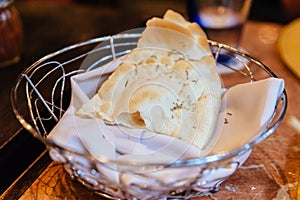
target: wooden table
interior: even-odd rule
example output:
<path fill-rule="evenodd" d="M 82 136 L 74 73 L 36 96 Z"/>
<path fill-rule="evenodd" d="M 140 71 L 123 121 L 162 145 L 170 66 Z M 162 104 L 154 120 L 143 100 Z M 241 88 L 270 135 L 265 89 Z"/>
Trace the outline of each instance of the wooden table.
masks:
<path fill-rule="evenodd" d="M 277 199 L 300 199 L 300 130 L 295 128 L 295 119 L 300 119 L 300 99 L 299 95 L 300 89 L 299 79 L 287 68 L 281 60 L 276 47 L 276 42 L 281 26 L 277 24 L 250 21 L 246 25 L 243 38 L 242 45 L 251 55 L 264 63 L 268 66 L 281 78 L 285 79 L 285 86 L 288 96 L 288 109 L 285 119 L 275 133 L 266 140 L 255 147 L 251 155 L 242 168 L 238 169 L 229 179 L 222 183 L 220 191 L 208 197 L 200 197 L 194 199 L 258 199 L 262 200 Z M 103 199 L 77 182 L 72 180 L 58 163 L 52 162 L 47 155 L 47 152 L 41 148 L 39 157 L 9 189 L 4 192 L 1 198 L 6 199 L 16 199 L 18 198 L 23 200 L 36 199 Z M 58 38 L 66 38 L 66 41 L 56 41 L 53 39 L 54 44 L 46 37 L 51 37 L 50 33 L 46 32 L 46 26 L 42 26 L 45 30 L 40 30 L 42 35 L 38 38 L 40 42 L 47 41 L 48 48 L 43 48 L 43 52 L 39 52 L 38 49 L 31 48 L 31 52 L 24 56 L 28 58 L 23 64 L 28 64 L 41 56 L 40 54 L 45 54 L 64 46 L 59 45 L 65 45 L 98 36 L 115 33 L 141 25 L 141 19 L 145 20 L 152 15 L 148 12 L 136 11 L 135 15 L 131 13 L 130 15 L 123 14 L 105 7 L 101 13 L 93 14 L 89 17 L 99 17 L 103 23 L 107 24 L 107 31 L 100 27 L 90 30 L 88 28 L 94 25 L 95 21 L 88 25 L 78 19 L 77 25 L 86 26 L 86 29 L 80 29 L 81 33 L 76 33 L 73 39 L 71 34 L 78 30 L 69 25 L 70 28 L 69 33 L 56 33 L 61 34 Z M 51 13 L 58 9 L 51 4 L 45 7 L 41 7 L 37 4 L 19 4 L 21 14 L 25 17 L 30 17 L 29 11 L 35 11 L 38 17 L 43 16 L 43 12 Z M 58 8 L 65 9 L 65 13 L 70 12 L 78 15 L 82 17 L 87 13 L 79 6 L 69 10 L 69 6 L 66 5 Z M 12 132 L 16 132 L 22 128 L 14 121 L 11 113 L 7 111 L 7 116 L 10 120 L 8 129 Z M 73 23 L 73 19 L 65 19 L 63 14 L 60 16 L 54 16 L 50 17 L 53 23 L 57 21 L 56 17 L 63 17 L 65 23 Z M 111 23 L 117 23 L 122 24 L 120 20 L 132 20 L 129 24 L 117 26 L 108 26 Z M 164 5 L 157 9 L 155 15 L 160 15 L 170 5 Z M 15 74 L 22 69 L 16 67 L 9 70 L 11 74 Z M 184 11 L 183 7 L 179 3 L 175 5 L 175 9 Z M 116 16 L 107 22 L 103 19 L 108 16 Z M 29 59 L 29 55 L 35 55 L 36 51 L 38 57 Z M 25 31 L 28 33 L 38 31 L 34 29 Z M 31 25 L 31 28 L 37 28 L 37 26 Z M 28 38 L 35 39 L 30 36 L 26 36 Z M 96 25 L 101 27 L 101 23 Z M 7 81 L 10 85 L 12 81 Z M 3 93 L 8 91 L 6 88 Z M 43 23 L 37 21 L 34 23 Z M 81 38 L 77 37 L 81 34 Z"/>

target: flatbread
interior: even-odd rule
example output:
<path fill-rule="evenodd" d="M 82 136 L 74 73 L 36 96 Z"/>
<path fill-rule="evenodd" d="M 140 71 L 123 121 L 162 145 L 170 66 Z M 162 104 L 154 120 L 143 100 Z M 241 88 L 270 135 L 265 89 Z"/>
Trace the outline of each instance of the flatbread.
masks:
<path fill-rule="evenodd" d="M 141 37 L 138 43 L 139 48 L 149 47 L 154 48 L 160 48 L 170 50 L 172 50 L 183 53 L 188 58 L 186 59 L 200 60 L 202 57 L 211 55 L 211 51 L 209 45 L 207 41 L 207 37 L 205 33 L 198 24 L 189 22 L 184 19 L 180 14 L 175 12 L 171 10 L 167 10 L 163 18 L 163 19 L 155 17 L 147 21 L 147 28 L 143 32 Z"/>
<path fill-rule="evenodd" d="M 165 14 L 164 19 L 154 18 L 148 21 L 147 26 L 138 43 L 138 47 L 125 56 L 124 61 L 101 86 L 98 92 L 90 101 L 85 104 L 78 110 L 77 114 L 81 116 L 87 116 L 104 120 L 107 124 L 122 125 L 133 128 L 142 128 L 181 139 L 194 145 L 203 150 L 214 131 L 221 100 L 221 82 L 217 72 L 215 60 L 211 54 L 204 31 L 195 28 L 187 29 L 187 27 L 195 27 L 190 23 L 185 21 L 183 17 L 173 11 L 169 11 Z M 175 37 L 176 42 L 172 41 Z M 206 43 L 202 44 L 204 39 Z M 199 30 L 195 32 L 192 30 Z"/>

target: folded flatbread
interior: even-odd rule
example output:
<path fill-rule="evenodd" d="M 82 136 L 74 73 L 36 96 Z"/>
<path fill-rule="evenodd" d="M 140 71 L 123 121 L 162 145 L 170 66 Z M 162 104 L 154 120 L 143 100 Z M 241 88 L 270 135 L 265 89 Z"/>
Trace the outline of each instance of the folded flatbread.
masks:
<path fill-rule="evenodd" d="M 123 58 L 123 62 L 110 76 L 101 86 L 97 94 L 77 111 L 77 115 L 84 117 L 100 118 L 109 124 L 118 125 L 122 125 L 133 128 L 142 128 L 181 139 L 186 141 L 202 149 L 204 148 L 214 131 L 221 101 L 221 82 L 217 72 L 215 60 L 212 55 L 208 44 L 206 36 L 202 30 L 197 24 L 188 22 L 179 14 L 170 10 L 165 13 L 164 19 L 156 18 L 152 18 L 147 22 L 147 26 L 138 42 L 138 46 Z"/>

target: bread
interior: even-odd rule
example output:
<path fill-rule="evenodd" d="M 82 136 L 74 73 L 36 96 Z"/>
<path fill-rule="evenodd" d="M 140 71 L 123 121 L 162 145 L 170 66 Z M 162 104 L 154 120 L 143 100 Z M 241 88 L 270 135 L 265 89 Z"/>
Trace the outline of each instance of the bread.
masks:
<path fill-rule="evenodd" d="M 217 118 L 221 100 L 221 82 L 216 69 L 216 63 L 210 51 L 206 36 L 199 26 L 188 22 L 179 14 L 169 10 L 165 14 L 163 19 L 155 18 L 149 20 L 136 49 L 133 50 L 125 56 L 124 61 L 103 84 L 92 100 L 84 105 L 78 110 L 77 114 L 81 116 L 87 116 L 100 118 L 109 124 L 122 125 L 133 128 L 142 128 L 181 139 L 190 143 L 201 149 L 205 147 L 214 130 Z"/>
<path fill-rule="evenodd" d="M 156 48 L 161 48 L 169 50 L 174 50 L 183 53 L 188 59 L 199 60 L 203 57 L 211 55 L 210 49 L 205 32 L 201 29 L 199 25 L 195 23 L 191 23 L 187 21 L 179 14 L 171 10 L 167 10 L 163 18 L 163 19 L 155 17 L 146 22 L 147 28 L 143 32 L 141 37 L 138 43 L 139 48 L 147 47 Z"/>

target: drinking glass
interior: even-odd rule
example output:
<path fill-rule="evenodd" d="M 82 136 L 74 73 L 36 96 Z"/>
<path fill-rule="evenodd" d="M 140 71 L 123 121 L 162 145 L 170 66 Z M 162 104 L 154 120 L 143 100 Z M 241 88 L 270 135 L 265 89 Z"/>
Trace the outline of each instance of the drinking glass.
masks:
<path fill-rule="evenodd" d="M 187 5 L 188 13 L 190 21 L 198 23 L 202 28 L 206 32 L 208 39 L 221 43 L 226 44 L 243 52 L 247 51 L 242 47 L 240 45 L 243 27 L 247 20 L 251 5 L 252 1 L 250 0 L 187 0 Z M 218 64 L 217 65 L 218 72 L 223 74 L 227 73 L 231 73 L 235 70 L 241 70 L 245 67 L 232 55 L 228 54 L 221 54 L 218 58 L 219 63 L 223 63 L 222 65 Z M 234 70 L 228 70 L 229 68 Z"/>
<path fill-rule="evenodd" d="M 248 15 L 251 5 L 251 0 L 187 0 L 187 5 L 189 17 L 191 22 L 196 22 L 203 28 L 207 35 L 209 39 L 226 44 L 236 48 L 240 48 L 240 44 L 243 26 L 247 19 Z"/>

